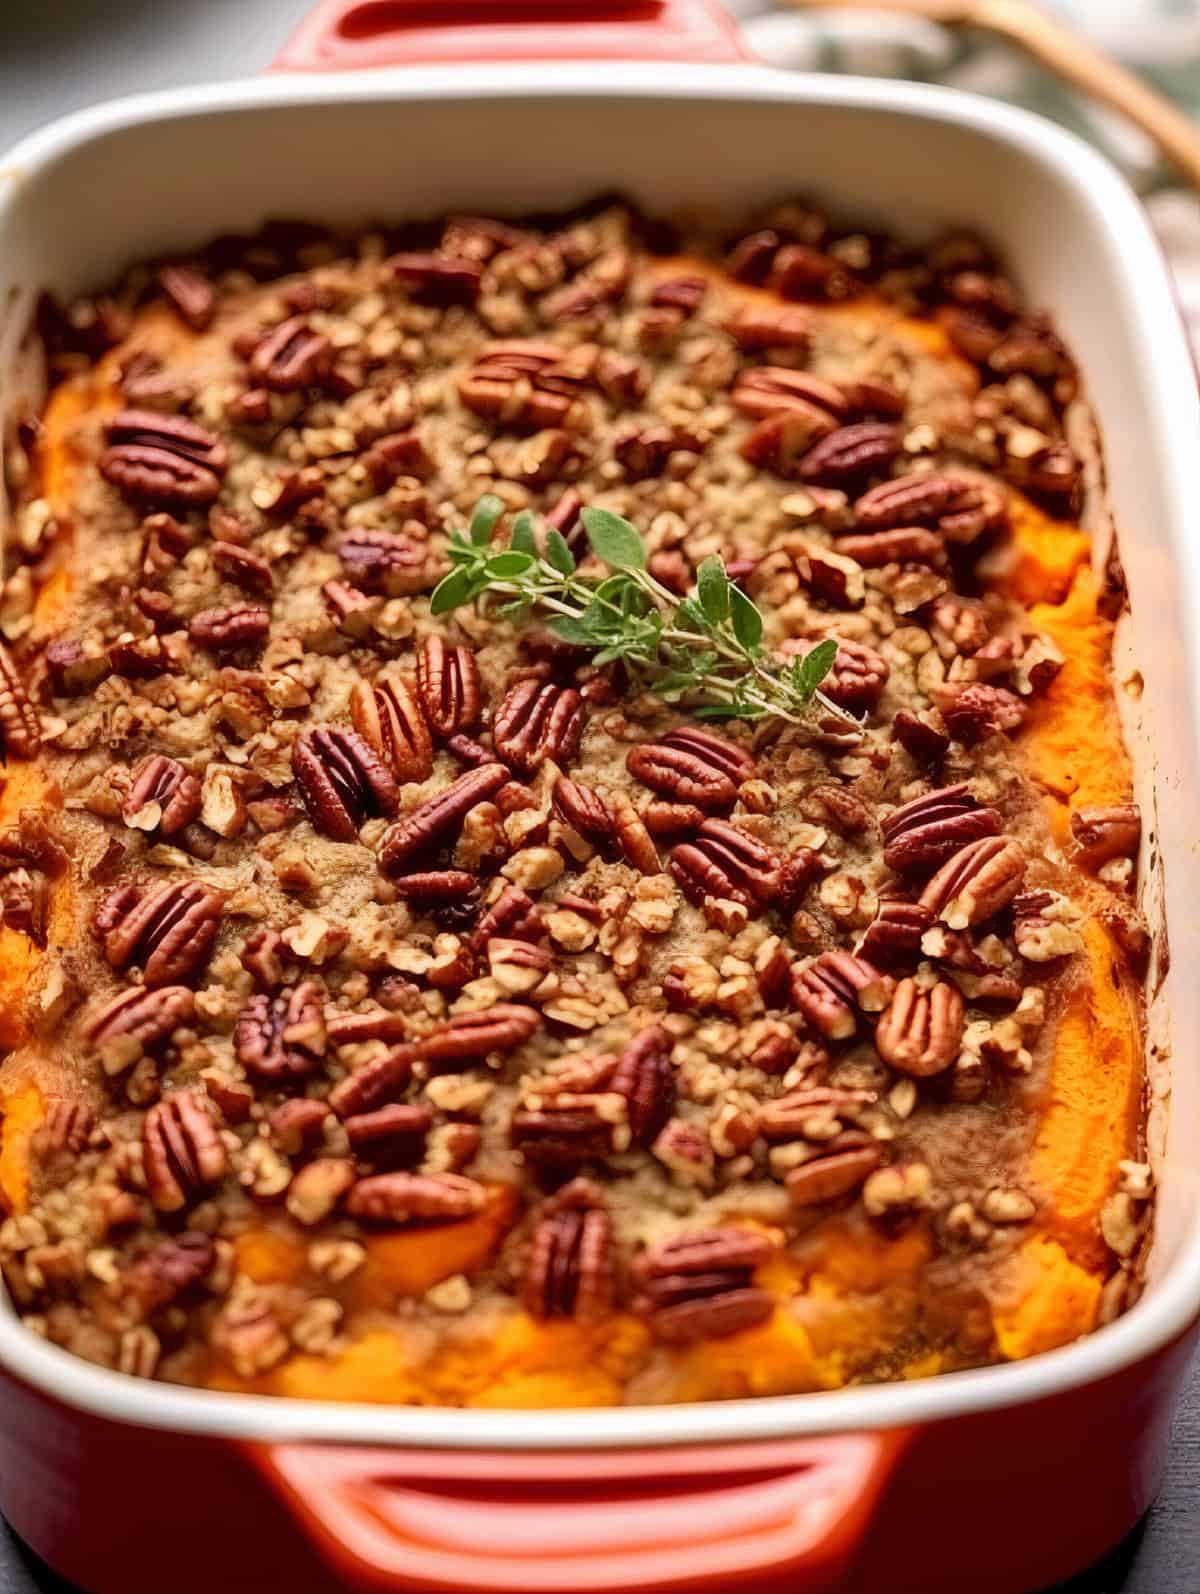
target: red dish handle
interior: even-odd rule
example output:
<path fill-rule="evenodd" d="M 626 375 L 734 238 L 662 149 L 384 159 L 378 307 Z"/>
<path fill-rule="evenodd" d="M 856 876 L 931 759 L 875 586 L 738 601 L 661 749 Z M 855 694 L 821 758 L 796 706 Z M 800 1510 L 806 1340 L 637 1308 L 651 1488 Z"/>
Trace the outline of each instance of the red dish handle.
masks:
<path fill-rule="evenodd" d="M 623 59 L 726 63 L 753 59 L 743 45 L 735 25 L 716 0 L 321 0 L 275 61 L 275 69 L 298 71 L 348 70 L 411 63 L 518 60 Z"/>
<path fill-rule="evenodd" d="M 264 1472 L 347 1588 L 384 1594 L 612 1594 L 733 1589 L 773 1576 L 792 1594 L 822 1594 L 838 1586 L 867 1531 L 875 1504 L 913 1434 L 907 1429 L 882 1433 L 678 1449 L 578 1453 L 428 1452 L 298 1444 L 246 1446 L 250 1459 Z"/>

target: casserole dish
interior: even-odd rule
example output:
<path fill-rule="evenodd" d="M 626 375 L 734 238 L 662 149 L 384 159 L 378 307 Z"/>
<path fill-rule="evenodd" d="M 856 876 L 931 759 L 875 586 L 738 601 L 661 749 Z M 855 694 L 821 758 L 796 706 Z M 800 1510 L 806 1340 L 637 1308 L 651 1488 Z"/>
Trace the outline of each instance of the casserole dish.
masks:
<path fill-rule="evenodd" d="M 254 1587 L 272 1576 L 319 1588 L 321 1576 L 294 1540 L 274 1538 L 247 1462 L 263 1467 L 347 1574 L 370 1586 L 451 1587 L 684 1586 L 777 1576 L 793 1587 L 837 1586 L 888 1472 L 901 1458 L 862 1548 L 857 1585 L 868 1588 L 910 1563 L 912 1587 L 1025 1586 L 1068 1570 L 1120 1534 L 1145 1503 L 1195 1303 L 1187 1279 L 1187 1149 L 1170 1143 L 1162 1168 L 1159 1264 L 1145 1303 L 1096 1339 L 1028 1366 L 960 1376 L 935 1386 L 678 1411 L 522 1417 L 273 1406 L 134 1387 L 64 1360 L 6 1322 L 4 1348 L 14 1390 L 5 1502 L 17 1527 L 71 1575 L 93 1587 L 156 1587 L 182 1575 L 176 1543 L 188 1523 L 187 1574 L 219 1575 L 205 1555 L 236 1501 L 255 1518 L 223 1580 Z M 97 118 L 90 147 L 69 131 L 19 152 L 22 182 L 10 205 L 12 291 L 83 287 L 46 258 L 87 260 L 86 280 L 102 279 L 130 257 L 261 219 L 266 209 L 313 212 L 318 172 L 327 171 L 334 219 L 397 209 L 398 196 L 350 155 L 374 125 L 436 150 L 403 198 L 405 209 L 500 201 L 508 208 L 558 202 L 614 182 L 659 205 L 771 196 L 811 181 L 859 213 L 880 212 L 882 149 L 903 147 L 915 170 L 931 149 L 952 160 L 945 187 L 886 217 L 912 232 L 941 221 L 976 222 L 998 237 L 1080 350 L 1110 447 L 1114 505 L 1122 526 L 1162 525 L 1181 546 L 1186 509 L 1167 489 L 1183 475 L 1175 429 L 1196 407 L 1164 298 L 1164 280 L 1131 201 L 1102 168 L 1056 135 L 1027 133 L 1023 119 L 933 95 L 912 100 L 877 87 L 808 86 L 747 70 L 654 77 L 666 99 L 628 68 L 592 68 L 572 79 L 598 141 L 594 150 L 523 167 L 519 181 L 482 193 L 477 170 L 454 178 L 453 141 L 467 96 L 486 108 L 489 147 L 550 149 L 543 131 L 565 106 L 531 71 L 444 79 L 365 81 L 322 94 L 321 132 L 302 148 L 306 98 L 275 87 L 228 91 L 228 116 L 200 118 L 186 96 L 156 111 L 154 157 L 121 234 L 114 202 L 72 212 L 79 231 L 69 240 L 47 231 L 72 179 L 87 189 L 89 162 L 132 158 L 133 121 Z M 1187 821 L 1169 802 L 1190 778 L 1194 738 L 1185 700 L 1191 657 L 1159 541 L 1140 541 L 1125 549 L 1135 610 L 1155 623 L 1137 651 L 1159 713 L 1182 704 L 1161 744 L 1158 831 L 1172 896 L 1189 885 L 1187 850 L 1172 843 Z M 199 171 L 239 150 L 254 117 L 279 146 L 281 168 L 169 218 L 165 206 L 179 170 Z M 87 1409 L 91 1457 L 146 1509 L 136 1565 L 120 1564 L 122 1499 L 70 1498 L 69 1475 L 52 1481 Z M 1025 219 L 1031 192 L 1076 220 L 1086 272 L 1044 255 Z M 224 1443 L 304 1436 L 424 1446 L 400 1464 L 379 1451 L 247 1450 L 232 1464 Z M 664 132 L 699 112 L 729 127 L 720 158 L 698 176 Z M 528 1507 L 487 1498 L 490 1476 L 516 1483 L 509 1447 L 537 1451 L 529 1466 L 538 1494 Z M 982 1533 L 1000 1505 L 1031 1527 L 1028 1541 L 990 1548 L 987 1569 L 974 1565 Z M 970 197 L 979 171 L 1024 185 L 1009 214 L 984 215 Z M 1089 337 L 1087 312 L 1115 303 L 1129 312 L 1118 336 Z M 804 170 L 785 139 L 801 114 L 822 156 Z M 677 1448 L 686 1440 L 750 1438 L 787 1440 L 706 1454 Z M 1079 1447 L 1079 1432 L 1093 1421 L 1111 1422 L 1113 1450 Z M 1132 394 L 1148 420 L 1135 446 L 1121 424 Z M 1069 159 L 1090 175 L 1083 189 L 1059 189 Z M 564 1505 L 547 1529 L 545 1479 Z M 1173 1134 L 1187 1113 L 1186 1081 L 1179 1081 Z M 1124 260 L 1097 217 L 1119 223 Z M 712 1541 L 695 1551 L 697 1517 L 711 1526 Z M 938 1565 L 903 1549 L 937 1543 Z M 1175 1026 L 1188 1022 L 1185 990 L 1174 1001 Z M 1047 1487 L 1068 1468 L 1079 1491 Z M 492 1455 L 445 1454 L 483 1443 Z M 656 1455 L 624 1446 L 673 1445 Z M 831 173 L 825 146 L 846 162 Z M 162 224 L 150 235 L 143 206 Z M 571 1468 L 556 1449 L 580 1452 Z"/>

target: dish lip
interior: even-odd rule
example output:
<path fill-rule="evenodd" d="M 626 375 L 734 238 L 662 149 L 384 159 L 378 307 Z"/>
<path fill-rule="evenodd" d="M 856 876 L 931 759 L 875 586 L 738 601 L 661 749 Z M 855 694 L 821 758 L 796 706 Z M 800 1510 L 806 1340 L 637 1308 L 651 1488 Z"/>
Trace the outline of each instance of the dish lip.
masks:
<path fill-rule="evenodd" d="M 81 1413 L 115 1422 L 216 1438 L 503 1450 L 577 1450 L 742 1441 L 925 1424 L 1036 1401 L 1113 1376 L 1184 1337 L 1200 1317 L 1200 1212 L 1169 1265 L 1130 1312 L 1077 1343 L 1024 1360 L 905 1383 L 719 1402 L 570 1411 L 481 1411 L 325 1402 L 154 1385 L 91 1365 L 25 1328 L 9 1307 L 0 1308 L 0 1364 L 14 1377 Z M 0 226 L 20 190 L 63 155 L 109 133 L 185 116 L 340 103 L 380 103 L 398 99 L 680 99 L 769 101 L 894 113 L 974 131 L 1045 167 L 1084 196 L 1090 227 L 1109 238 L 1134 330 L 1138 362 L 1155 373 L 1145 426 L 1164 443 L 1169 500 L 1182 511 L 1188 500 L 1184 465 L 1200 432 L 1200 393 L 1167 268 L 1142 208 L 1115 167 L 1075 135 L 1028 111 L 942 86 L 785 72 L 768 67 L 587 62 L 389 68 L 328 77 L 278 75 L 134 95 L 70 114 L 30 134 L 0 159 Z M 1177 535 L 1170 536 L 1187 617 L 1200 613 L 1200 573 L 1189 566 Z M 1195 721 L 1200 677 L 1194 632 L 1189 634 L 1189 696 Z"/>

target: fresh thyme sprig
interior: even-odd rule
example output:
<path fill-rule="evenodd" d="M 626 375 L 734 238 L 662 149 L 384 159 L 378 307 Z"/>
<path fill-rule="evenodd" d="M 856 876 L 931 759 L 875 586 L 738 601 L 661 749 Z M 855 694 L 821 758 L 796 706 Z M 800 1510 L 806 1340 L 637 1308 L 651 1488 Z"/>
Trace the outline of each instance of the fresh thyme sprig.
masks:
<path fill-rule="evenodd" d="M 810 720 L 814 704 L 844 720 L 850 718 L 818 690 L 834 661 L 837 643 L 827 638 L 802 656 L 781 663 L 762 646 L 763 618 L 751 599 L 730 580 L 721 560 L 714 555 L 701 564 L 694 592 L 681 599 L 648 573 L 645 544 L 634 526 L 620 516 L 599 508 L 583 508 L 582 519 L 592 551 L 612 572 L 598 579 L 580 574 L 573 554 L 559 530 L 548 526 L 540 539 L 534 516 L 527 510 L 516 516 L 507 548 L 493 547 L 492 536 L 506 506 L 490 493 L 478 501 L 466 532 L 451 532 L 448 551 L 453 567 L 431 595 L 432 614 L 439 615 L 482 598 L 504 598 L 499 614 L 520 622 L 535 608 L 553 615 L 548 628 L 562 640 L 593 652 L 597 665 L 622 660 L 632 677 L 668 701 L 689 703 L 699 718 L 779 719 L 799 725 Z"/>

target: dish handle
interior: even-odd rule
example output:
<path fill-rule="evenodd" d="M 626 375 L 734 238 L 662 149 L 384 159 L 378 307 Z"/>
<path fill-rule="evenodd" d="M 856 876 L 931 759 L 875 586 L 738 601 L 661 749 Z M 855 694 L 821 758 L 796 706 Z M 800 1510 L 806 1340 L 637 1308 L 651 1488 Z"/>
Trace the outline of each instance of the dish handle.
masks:
<path fill-rule="evenodd" d="M 751 60 L 734 23 L 716 0 L 321 0 L 286 45 L 273 67 L 280 71 L 335 71 L 417 63 L 520 60 L 611 59 L 723 63 Z"/>
<path fill-rule="evenodd" d="M 913 1435 L 909 1429 L 876 1433 L 678 1448 L 574 1452 L 424 1451 L 313 1444 L 247 1444 L 245 1449 L 346 1587 L 378 1594 L 561 1594 L 726 1590 L 770 1578 L 793 1594 L 820 1594 L 838 1587 L 867 1533 L 877 1502 Z"/>

